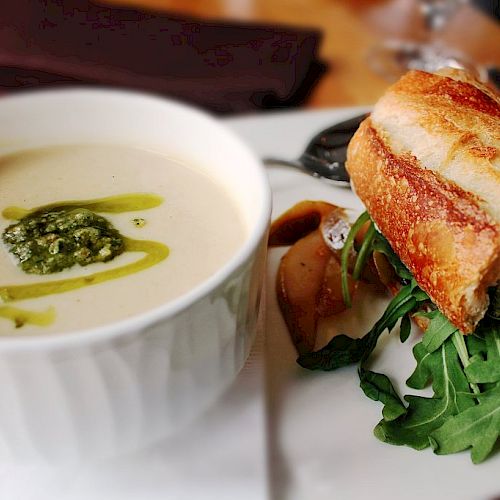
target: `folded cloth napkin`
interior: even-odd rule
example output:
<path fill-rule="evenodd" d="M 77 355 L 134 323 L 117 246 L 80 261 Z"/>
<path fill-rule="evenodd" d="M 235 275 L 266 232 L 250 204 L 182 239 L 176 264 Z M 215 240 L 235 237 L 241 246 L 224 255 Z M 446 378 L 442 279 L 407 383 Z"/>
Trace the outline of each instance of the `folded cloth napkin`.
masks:
<path fill-rule="evenodd" d="M 110 7 L 85 0 L 15 0 L 2 6 L 0 21 L 0 89 L 5 91 L 36 86 L 82 84 L 106 85 L 150 91 L 192 103 L 218 113 L 238 112 L 298 105 L 304 100 L 324 68 L 315 55 L 321 35 L 315 30 L 276 26 L 207 21 L 193 18 L 189 19 L 167 13 Z"/>

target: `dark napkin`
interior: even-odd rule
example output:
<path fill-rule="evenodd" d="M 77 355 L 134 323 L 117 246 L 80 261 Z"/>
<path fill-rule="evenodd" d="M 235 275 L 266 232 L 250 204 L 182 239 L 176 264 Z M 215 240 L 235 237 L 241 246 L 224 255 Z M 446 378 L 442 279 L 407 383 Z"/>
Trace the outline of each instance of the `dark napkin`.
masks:
<path fill-rule="evenodd" d="M 110 7 L 83 0 L 17 0 L 4 3 L 0 17 L 0 89 L 7 90 L 53 85 L 90 84 L 136 89 L 162 94 L 195 104 L 217 113 L 238 112 L 300 105 L 324 69 L 315 56 L 321 33 L 315 30 L 276 26 L 208 21 L 192 18 L 188 19 L 167 13 Z"/>

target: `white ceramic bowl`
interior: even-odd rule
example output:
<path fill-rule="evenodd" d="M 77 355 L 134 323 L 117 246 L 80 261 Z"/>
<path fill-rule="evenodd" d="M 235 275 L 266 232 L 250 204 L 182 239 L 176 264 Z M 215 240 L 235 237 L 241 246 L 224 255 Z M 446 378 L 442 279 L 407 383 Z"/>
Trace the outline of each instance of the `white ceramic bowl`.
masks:
<path fill-rule="evenodd" d="M 0 154 L 40 146 L 82 143 L 128 144 L 166 153 L 200 169 L 207 169 L 234 195 L 248 228 L 246 240 L 234 256 L 215 274 L 188 293 L 151 311 L 111 325 L 50 336 L 22 337 L 0 337 L 0 459 L 39 459 L 53 461 L 112 455 L 143 446 L 170 433 L 191 420 L 216 400 L 243 366 L 254 337 L 262 285 L 271 197 L 266 175 L 259 161 L 240 140 L 216 120 L 200 112 L 174 102 L 140 94 L 109 90 L 77 90 L 42 91 L 0 99 Z"/>

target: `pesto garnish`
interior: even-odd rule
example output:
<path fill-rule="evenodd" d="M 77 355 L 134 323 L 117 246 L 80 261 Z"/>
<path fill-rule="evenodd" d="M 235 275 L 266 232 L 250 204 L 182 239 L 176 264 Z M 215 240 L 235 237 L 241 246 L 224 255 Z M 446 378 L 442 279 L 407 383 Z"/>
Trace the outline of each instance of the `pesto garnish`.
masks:
<path fill-rule="evenodd" d="M 29 273 L 31 269 L 55 268 L 54 272 L 66 268 L 65 262 L 73 261 L 82 265 L 109 260 L 120 253 L 125 252 L 144 253 L 143 257 L 134 262 L 118 267 L 83 276 L 18 285 L 0 285 L 0 318 L 11 319 L 18 329 L 28 323 L 40 326 L 50 325 L 55 319 L 55 312 L 53 307 L 41 312 L 29 311 L 6 305 L 9 303 L 72 291 L 84 287 L 98 284 L 139 272 L 155 265 L 168 257 L 170 248 L 159 242 L 133 239 L 120 235 L 108 220 L 93 212 L 118 213 L 150 209 L 158 206 L 163 202 L 163 198 L 157 195 L 145 193 L 134 193 L 89 200 L 76 200 L 64 201 L 29 209 L 18 207 L 7 207 L 1 213 L 4 218 L 20 221 L 7 227 L 2 238 L 11 252 L 14 248 L 23 257 Z M 38 274 L 46 274 L 52 271 L 46 271 Z M 68 251 L 73 245 L 73 253 Z"/>
<path fill-rule="evenodd" d="M 107 219 L 85 208 L 76 208 L 32 213 L 24 217 L 18 222 L 7 227 L 3 233 L 2 238 L 8 249 L 18 260 L 22 270 L 31 274 L 48 274 L 59 272 L 76 264 L 84 266 L 97 262 L 108 262 L 124 251 L 124 245 L 123 238 Z"/>
<path fill-rule="evenodd" d="M 169 253 L 169 248 L 162 243 L 153 241 L 131 239 L 124 237 L 125 251 L 144 253 L 145 255 L 137 261 L 118 267 L 88 275 L 57 280 L 44 281 L 22 285 L 0 285 L 0 302 L 6 303 L 36 298 L 48 295 L 63 293 L 78 289 L 83 287 L 95 285 L 114 279 L 122 278 L 128 275 L 142 271 L 157 264 L 168 257 Z"/>

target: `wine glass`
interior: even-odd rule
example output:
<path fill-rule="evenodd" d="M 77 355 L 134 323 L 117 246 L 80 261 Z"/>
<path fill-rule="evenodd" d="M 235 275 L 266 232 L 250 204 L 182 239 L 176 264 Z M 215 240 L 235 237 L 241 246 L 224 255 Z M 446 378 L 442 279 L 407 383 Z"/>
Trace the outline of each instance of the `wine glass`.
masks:
<path fill-rule="evenodd" d="M 433 72 L 445 67 L 465 69 L 473 74 L 478 78 L 487 81 L 486 69 L 470 60 L 463 54 L 443 44 L 440 40 L 440 35 L 450 19 L 461 5 L 465 4 L 468 0 L 419 0 L 418 4 L 420 12 L 423 18 L 425 31 L 424 41 L 386 40 L 372 48 L 368 56 L 368 62 L 372 69 L 388 80 L 392 81 L 397 79 L 408 70 L 415 69 L 429 72 Z"/>

